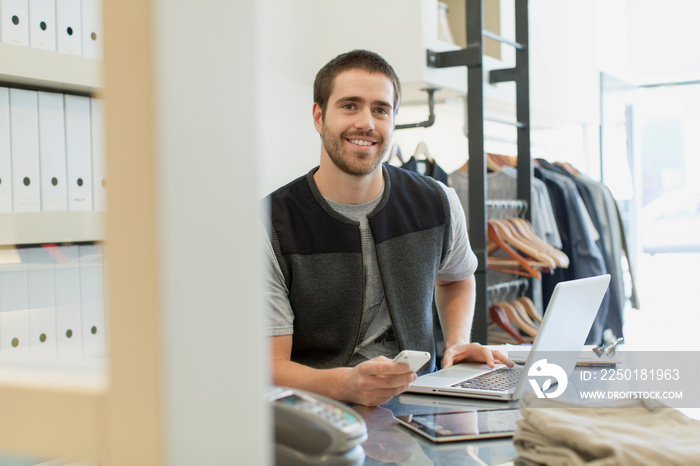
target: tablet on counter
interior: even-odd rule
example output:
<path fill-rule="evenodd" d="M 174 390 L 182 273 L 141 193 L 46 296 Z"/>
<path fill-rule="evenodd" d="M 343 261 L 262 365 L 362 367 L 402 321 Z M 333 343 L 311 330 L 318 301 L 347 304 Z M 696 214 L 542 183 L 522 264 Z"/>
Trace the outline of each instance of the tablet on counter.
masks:
<path fill-rule="evenodd" d="M 516 421 L 522 417 L 518 409 L 514 408 L 507 409 L 469 410 L 455 412 L 416 414 L 393 416 L 400 424 L 434 442 L 443 442 L 508 437 L 512 436 L 516 427 Z"/>

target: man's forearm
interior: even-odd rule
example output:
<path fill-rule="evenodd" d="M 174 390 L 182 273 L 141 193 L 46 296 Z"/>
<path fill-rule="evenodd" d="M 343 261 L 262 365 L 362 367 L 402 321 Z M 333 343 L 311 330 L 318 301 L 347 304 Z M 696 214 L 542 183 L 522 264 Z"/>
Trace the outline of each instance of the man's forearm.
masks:
<path fill-rule="evenodd" d="M 316 369 L 284 359 L 277 359 L 273 358 L 273 384 L 280 386 L 286 386 L 314 392 L 341 401 L 349 401 L 345 392 L 343 382 L 351 368 Z"/>
<path fill-rule="evenodd" d="M 469 343 L 475 303 L 475 281 L 473 276 L 461 281 L 449 282 L 439 280 L 436 284 L 436 289 L 435 293 L 437 309 L 445 339 L 445 348 L 455 345 Z"/>
<path fill-rule="evenodd" d="M 289 386 L 318 393 L 343 402 L 351 402 L 368 406 L 376 406 L 405 391 L 410 383 L 415 380 L 416 374 L 411 371 L 407 364 L 397 364 L 386 358 L 380 356 L 351 368 L 315 369 L 292 362 L 286 359 L 273 358 L 275 384 Z"/>

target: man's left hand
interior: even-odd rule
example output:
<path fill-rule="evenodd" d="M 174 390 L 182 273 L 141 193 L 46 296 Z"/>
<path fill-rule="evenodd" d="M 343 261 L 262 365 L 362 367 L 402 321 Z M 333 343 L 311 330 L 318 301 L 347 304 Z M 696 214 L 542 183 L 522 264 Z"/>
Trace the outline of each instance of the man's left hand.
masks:
<path fill-rule="evenodd" d="M 455 345 L 448 348 L 444 351 L 442 362 L 442 368 L 446 368 L 460 362 L 477 362 L 486 363 L 491 368 L 495 367 L 495 363 L 501 363 L 513 368 L 514 363 L 507 358 L 504 354 L 496 350 L 490 350 L 478 343 L 463 344 Z"/>

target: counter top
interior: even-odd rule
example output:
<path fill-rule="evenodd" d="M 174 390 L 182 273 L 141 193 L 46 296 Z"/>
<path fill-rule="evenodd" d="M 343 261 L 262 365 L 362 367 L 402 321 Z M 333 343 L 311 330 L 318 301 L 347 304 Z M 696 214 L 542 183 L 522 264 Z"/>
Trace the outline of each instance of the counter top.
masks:
<path fill-rule="evenodd" d="M 518 456 L 512 444 L 512 438 L 434 443 L 401 426 L 392 416 L 397 415 L 448 412 L 475 408 L 486 409 L 497 409 L 517 407 L 517 402 L 501 402 L 444 396 L 438 396 L 415 394 L 402 394 L 377 407 L 354 406 L 353 408 L 365 419 L 368 429 L 368 439 L 362 444 L 366 455 L 365 466 L 370 466 L 392 464 L 418 466 L 439 465 L 443 466 L 460 465 L 499 465 L 524 464 L 515 461 Z"/>

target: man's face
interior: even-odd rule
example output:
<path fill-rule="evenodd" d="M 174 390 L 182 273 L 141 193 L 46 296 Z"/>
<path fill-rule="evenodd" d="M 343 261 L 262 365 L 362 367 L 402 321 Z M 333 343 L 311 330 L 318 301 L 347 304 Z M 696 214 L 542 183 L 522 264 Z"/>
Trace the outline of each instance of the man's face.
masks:
<path fill-rule="evenodd" d="M 349 70 L 336 75 L 332 93 L 329 98 L 324 115 L 318 104 L 314 104 L 314 123 L 322 138 L 323 149 L 335 166 L 347 174 L 358 176 L 371 174 L 381 162 L 391 140 L 394 124 L 394 89 L 390 79 L 379 73 L 371 73 L 361 70 Z"/>

